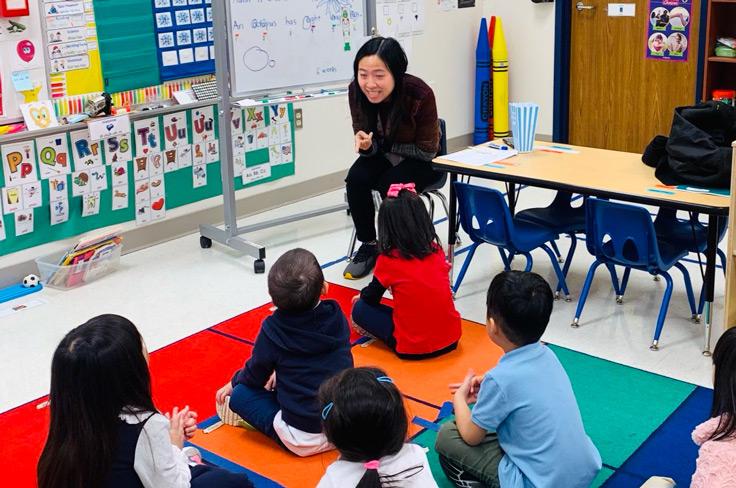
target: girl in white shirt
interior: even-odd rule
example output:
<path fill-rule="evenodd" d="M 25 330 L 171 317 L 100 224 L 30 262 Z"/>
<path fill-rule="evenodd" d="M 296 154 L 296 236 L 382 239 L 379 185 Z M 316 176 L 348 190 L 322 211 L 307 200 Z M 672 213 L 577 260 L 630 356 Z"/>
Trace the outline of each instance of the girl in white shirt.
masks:
<path fill-rule="evenodd" d="M 165 416 L 159 413 L 152 402 L 147 350 L 138 330 L 128 319 L 115 315 L 103 315 L 91 319 L 67 334 L 57 348 L 53 357 L 50 396 L 50 425 L 48 437 L 38 465 L 38 488 L 166 488 L 253 487 L 246 477 L 191 461 L 183 449 L 184 441 L 194 435 L 197 415 L 186 407 Z"/>
<path fill-rule="evenodd" d="M 363 367 L 345 370 L 323 384 L 320 389 L 319 398 L 323 406 L 322 415 L 324 431 L 328 439 L 340 453 L 340 458 L 329 466 L 319 483 L 317 488 L 374 488 L 389 487 L 416 488 L 438 488 L 432 476 L 426 455 L 422 447 L 407 442 L 408 420 L 401 393 L 383 370 Z"/>

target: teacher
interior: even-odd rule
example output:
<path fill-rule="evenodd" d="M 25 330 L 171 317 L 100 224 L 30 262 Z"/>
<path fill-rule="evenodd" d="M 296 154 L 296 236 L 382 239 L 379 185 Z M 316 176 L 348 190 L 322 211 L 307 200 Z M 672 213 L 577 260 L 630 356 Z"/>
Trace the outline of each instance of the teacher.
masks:
<path fill-rule="evenodd" d="M 432 168 L 430 162 L 438 153 L 440 135 L 436 104 L 433 91 L 423 80 L 406 73 L 408 63 L 407 56 L 398 42 L 392 38 L 375 37 L 364 44 L 358 52 L 354 61 L 354 79 L 349 87 L 349 99 L 355 142 L 355 149 L 359 156 L 350 169 L 346 179 L 347 200 L 361 246 L 343 273 L 346 279 L 361 279 L 372 271 L 378 254 L 375 224 L 375 212 L 372 190 L 378 190 L 383 198 L 392 183 L 415 183 L 418 193 L 440 177 Z"/>

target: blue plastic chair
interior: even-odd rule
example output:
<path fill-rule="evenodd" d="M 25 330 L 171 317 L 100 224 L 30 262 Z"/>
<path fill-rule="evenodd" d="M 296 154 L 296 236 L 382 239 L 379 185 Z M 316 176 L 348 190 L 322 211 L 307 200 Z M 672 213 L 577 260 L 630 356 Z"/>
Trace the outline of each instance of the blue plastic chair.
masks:
<path fill-rule="evenodd" d="M 505 269 L 509 271 L 511 259 L 518 254 L 526 257 L 526 271 L 530 271 L 533 265 L 533 260 L 530 253 L 533 249 L 541 248 L 549 255 L 558 280 L 559 287 L 563 290 L 567 301 L 571 300 L 565 280 L 565 276 L 559 265 L 554 253 L 546 243 L 559 237 L 555 231 L 538 224 L 523 220 L 512 218 L 508 205 L 502 193 L 496 190 L 460 182 L 454 182 L 458 202 L 458 209 L 461 226 L 473 242 L 453 288 L 453 292 L 457 291 L 466 273 L 470 263 L 477 249 L 481 244 L 486 243 L 497 246 Z"/>
<path fill-rule="evenodd" d="M 576 233 L 585 233 L 585 203 L 579 207 L 572 207 L 572 192 L 558 191 L 553 201 L 547 207 L 533 208 L 521 211 L 514 215 L 516 219 L 525 220 L 542 225 L 553 230 L 560 235 L 566 234 L 570 237 L 571 242 L 567 257 L 563 260 L 554 240 L 549 243 L 561 263 L 564 262 L 563 273 L 566 277 L 577 245 Z M 557 294 L 560 291 L 558 287 Z"/>
<path fill-rule="evenodd" d="M 662 239 L 673 244 L 684 247 L 691 253 L 705 253 L 707 246 L 708 227 L 700 222 L 697 213 L 689 213 L 689 220 L 681 220 L 677 218 L 677 210 L 663 207 L 659 210 L 654 222 L 655 231 Z M 718 243 L 724 238 L 727 230 L 727 219 L 723 218 L 719 221 L 718 234 Z M 694 321 L 698 322 L 703 309 L 705 296 L 701 288 L 700 297 L 696 316 L 692 317 Z M 725 253 L 720 249 L 716 249 L 725 277 L 727 260 Z"/>
<path fill-rule="evenodd" d="M 691 312 L 695 315 L 695 302 L 690 277 L 687 270 L 679 261 L 689 253 L 685 247 L 662 240 L 656 233 L 648 210 L 638 206 L 612 202 L 595 198 L 589 198 L 586 205 L 586 246 L 595 259 L 588 272 L 573 321 L 571 325 L 577 327 L 597 268 L 603 264 L 609 269 L 618 303 L 622 303 L 630 272 L 632 268 L 665 277 L 666 288 L 660 309 L 650 350 L 657 350 L 661 333 L 672 293 L 673 281 L 668 271 L 675 266 L 683 275 Z M 625 266 L 626 270 L 620 284 L 616 274 L 615 265 Z"/>

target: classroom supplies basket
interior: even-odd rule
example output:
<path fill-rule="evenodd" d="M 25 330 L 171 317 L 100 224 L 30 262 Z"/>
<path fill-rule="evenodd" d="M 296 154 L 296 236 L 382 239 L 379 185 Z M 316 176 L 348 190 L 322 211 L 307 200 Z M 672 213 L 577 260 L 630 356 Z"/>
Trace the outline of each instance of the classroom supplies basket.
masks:
<path fill-rule="evenodd" d="M 77 287 L 100 278 L 114 271 L 119 267 L 122 244 L 110 245 L 105 251 L 95 254 L 90 260 L 72 264 L 64 265 L 60 264 L 66 254 L 66 251 L 59 252 L 35 259 L 43 285 L 64 290 Z"/>

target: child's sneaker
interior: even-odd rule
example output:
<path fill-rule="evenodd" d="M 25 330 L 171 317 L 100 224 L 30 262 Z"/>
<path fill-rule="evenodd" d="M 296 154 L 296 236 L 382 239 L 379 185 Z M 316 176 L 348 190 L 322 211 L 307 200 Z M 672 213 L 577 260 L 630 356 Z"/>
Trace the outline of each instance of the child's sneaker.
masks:
<path fill-rule="evenodd" d="M 216 411 L 221 420 L 224 424 L 237 427 L 253 429 L 253 427 L 245 421 L 236 413 L 229 408 L 230 396 L 225 396 L 225 402 L 221 404 L 216 401 Z"/>

